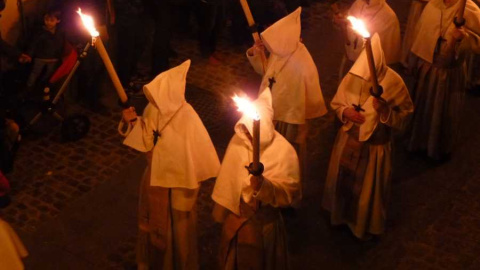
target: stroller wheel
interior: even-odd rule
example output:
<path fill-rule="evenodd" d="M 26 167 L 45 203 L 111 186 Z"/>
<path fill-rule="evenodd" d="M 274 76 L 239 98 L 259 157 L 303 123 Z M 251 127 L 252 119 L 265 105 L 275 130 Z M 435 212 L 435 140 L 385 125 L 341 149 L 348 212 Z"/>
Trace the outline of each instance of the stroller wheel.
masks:
<path fill-rule="evenodd" d="M 62 124 L 61 131 L 63 139 L 67 141 L 76 141 L 84 137 L 88 132 L 90 128 L 90 122 L 88 118 L 84 115 L 78 114 L 70 116 L 65 119 Z"/>

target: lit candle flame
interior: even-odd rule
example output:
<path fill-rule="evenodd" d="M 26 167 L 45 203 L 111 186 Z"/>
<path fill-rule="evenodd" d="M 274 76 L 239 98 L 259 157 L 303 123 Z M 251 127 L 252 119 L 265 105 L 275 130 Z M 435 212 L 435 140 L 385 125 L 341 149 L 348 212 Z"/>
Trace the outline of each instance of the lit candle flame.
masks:
<path fill-rule="evenodd" d="M 99 32 L 96 30 L 94 21 L 92 17 L 93 16 L 87 15 L 82 13 L 81 9 L 79 8 L 77 12 L 80 16 L 82 20 L 83 24 L 93 38 L 97 37 L 99 36 Z"/>
<path fill-rule="evenodd" d="M 249 117 L 255 120 L 260 120 L 260 116 L 257 111 L 254 104 L 246 98 L 242 98 L 235 95 L 233 98 L 238 108 L 238 111 L 242 112 L 248 116 Z"/>
<path fill-rule="evenodd" d="M 365 23 L 363 21 L 352 16 L 348 16 L 347 19 L 351 22 L 352 26 L 352 29 L 365 38 L 369 38 L 370 36 L 370 34 L 366 27 Z"/>

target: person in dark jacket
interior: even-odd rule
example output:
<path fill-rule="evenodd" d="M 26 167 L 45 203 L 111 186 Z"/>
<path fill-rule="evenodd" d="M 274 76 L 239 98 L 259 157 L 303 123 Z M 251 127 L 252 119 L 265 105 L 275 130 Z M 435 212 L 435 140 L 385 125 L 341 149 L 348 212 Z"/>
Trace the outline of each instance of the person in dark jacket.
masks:
<path fill-rule="evenodd" d="M 56 27 L 61 20 L 60 18 L 61 12 L 58 10 L 51 10 L 44 15 L 44 24 L 36 33 L 27 51 L 27 54 L 33 57 L 34 61 L 33 67 L 27 82 L 27 88 L 33 88 L 38 78 L 43 74 L 41 81 L 44 82 L 52 75 L 62 55 L 64 46 L 65 38 L 63 32 Z"/>

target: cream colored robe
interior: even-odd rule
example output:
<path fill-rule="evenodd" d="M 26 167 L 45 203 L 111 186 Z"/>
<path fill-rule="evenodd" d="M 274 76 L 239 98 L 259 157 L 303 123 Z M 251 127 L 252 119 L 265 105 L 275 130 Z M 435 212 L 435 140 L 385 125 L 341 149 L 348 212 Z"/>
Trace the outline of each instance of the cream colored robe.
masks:
<path fill-rule="evenodd" d="M 11 270 L 23 270 L 24 266 L 22 262 L 22 258 L 25 258 L 28 254 L 28 253 L 23 244 L 15 232 L 8 223 L 0 219 L 0 269 Z"/>
<path fill-rule="evenodd" d="M 369 140 L 379 132 L 387 130 L 387 135 L 391 129 L 403 130 L 409 115 L 413 110 L 413 105 L 404 82 L 398 74 L 386 66 L 378 35 L 375 35 L 372 40 L 379 82 L 384 88 L 383 98 L 388 102 L 389 112 L 387 119 L 381 119 L 373 106 L 373 98 L 369 92 L 371 85 L 369 72 L 365 52 L 362 53 L 350 71 L 342 81 L 334 98 L 331 103 L 332 108 L 336 111 L 338 118 L 344 123 L 338 133 L 330 160 L 322 205 L 326 209 L 331 212 L 331 224 L 348 224 L 354 235 L 359 238 L 363 238 L 366 233 L 375 234 L 380 234 L 384 232 L 386 215 L 387 199 L 390 193 L 391 165 L 392 148 L 391 143 L 391 137 L 386 144 L 371 144 Z M 357 140 L 365 143 L 363 147 L 368 147 L 367 164 L 361 189 L 355 221 L 349 223 L 343 215 L 345 199 L 339 194 L 337 189 L 339 173 L 340 160 L 349 136 L 348 132 L 354 128 L 359 128 L 359 134 Z M 361 125 L 350 122 L 343 117 L 343 113 L 346 108 L 352 108 L 360 103 L 365 112 L 361 112 L 365 117 L 365 122 Z"/>
<path fill-rule="evenodd" d="M 452 36 L 454 26 L 453 21 L 459 9 L 460 1 L 450 7 L 446 7 L 443 0 L 431 0 L 425 8 L 418 23 L 418 33 L 412 45 L 412 51 L 417 60 L 415 74 L 416 81 L 412 94 L 416 110 L 409 133 L 408 150 L 414 152 L 425 152 L 431 158 L 438 160 L 448 157 L 452 152 L 457 135 L 465 91 L 466 83 L 465 56 L 470 52 L 480 53 L 480 9 L 471 0 L 467 0 L 467 6 L 465 13 L 467 37 L 461 42 L 455 45 L 455 52 L 449 50 L 450 45 L 456 43 Z M 446 40 L 440 46 L 436 52 L 437 40 L 441 36 Z"/>
<path fill-rule="evenodd" d="M 262 41 L 270 54 L 264 71 L 260 55 L 255 54 L 251 57 L 248 53 L 255 53 L 251 48 L 247 52 L 247 56 L 255 71 L 264 76 L 258 92 L 261 92 L 269 86 L 269 79 L 274 77 L 277 82 L 273 84 L 272 95 L 274 115 L 273 120 L 291 125 L 302 125 L 306 124 L 306 120 L 316 118 L 325 115 L 327 111 L 321 90 L 317 68 L 310 54 L 304 44 L 300 41 L 301 25 L 300 17 L 302 8 L 298 8 L 297 10 L 278 21 L 261 33 Z M 290 131 L 299 127 L 284 127 L 284 124 L 278 131 L 288 139 L 291 143 L 303 143 L 305 140 L 305 135 L 297 131 Z"/>
<path fill-rule="evenodd" d="M 275 131 L 272 122 L 271 96 L 269 91 L 263 91 L 255 103 L 260 112 L 261 120 L 261 152 L 260 161 L 264 164 L 265 168 L 263 175 L 265 179 L 260 189 L 256 194 L 250 185 L 250 176 L 245 167 L 249 165 L 252 160 L 252 145 L 240 126 L 245 126 L 252 134 L 252 120 L 243 116 L 235 126 L 235 134 L 229 144 L 213 191 L 212 198 L 215 202 L 214 218 L 219 222 L 223 222 L 220 263 L 220 269 L 283 269 L 288 268 L 288 255 L 285 231 L 278 207 L 286 207 L 301 199 L 298 160 L 295 151 L 285 138 Z M 260 206 L 255 210 L 256 204 Z"/>
<path fill-rule="evenodd" d="M 219 160 L 212 142 L 201 120 L 193 108 L 185 100 L 186 75 L 190 65 L 190 59 L 182 64 L 158 75 L 155 79 L 144 87 L 144 91 L 149 103 L 145 109 L 142 117 L 139 118 L 123 143 L 139 151 L 148 153 L 148 165 L 143 178 L 140 190 L 139 219 L 139 240 L 137 257 L 139 268 L 144 269 L 152 268 L 173 269 L 198 269 L 198 253 L 196 243 L 196 220 L 195 205 L 200 182 L 216 176 L 220 167 Z M 154 145 L 154 132 L 161 134 Z"/>
<path fill-rule="evenodd" d="M 404 67 L 408 69 L 411 65 L 410 63 L 411 61 L 411 52 L 410 52 L 412 45 L 416 32 L 415 32 L 418 21 L 425 7 L 429 0 L 413 0 L 411 4 L 406 26 L 404 35 L 403 39 L 401 55 L 401 62 Z"/>

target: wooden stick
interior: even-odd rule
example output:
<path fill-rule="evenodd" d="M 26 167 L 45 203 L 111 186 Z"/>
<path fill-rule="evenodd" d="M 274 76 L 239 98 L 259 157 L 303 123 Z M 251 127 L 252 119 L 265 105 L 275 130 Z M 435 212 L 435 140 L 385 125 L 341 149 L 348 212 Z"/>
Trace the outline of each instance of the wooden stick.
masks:
<path fill-rule="evenodd" d="M 460 0 L 463 2 L 460 4 L 460 8 L 458 16 L 456 19 L 456 23 L 462 24 L 463 26 L 464 22 L 464 15 L 466 7 L 467 0 Z"/>
<path fill-rule="evenodd" d="M 109 75 L 120 99 L 123 104 L 127 104 L 128 100 L 128 97 L 123 87 L 115 70 L 108 54 L 103 43 L 101 38 L 96 36 L 94 44 L 97 49 L 98 52 L 103 61 Z"/>
<path fill-rule="evenodd" d="M 253 154 L 253 169 L 254 171 L 258 171 L 260 167 L 260 119 L 258 120 L 253 120 L 253 134 L 252 138 Z"/>
<path fill-rule="evenodd" d="M 254 40 L 255 43 L 257 43 L 262 40 L 261 39 L 257 29 L 255 27 L 256 25 L 252 14 L 249 6 L 247 0 L 240 0 L 240 3 L 244 12 L 248 24 L 250 28 L 255 30 L 252 30 L 252 36 Z M 262 51 L 260 57 L 261 55 L 262 64 L 264 73 L 265 73 L 267 59 L 266 61 L 265 51 Z"/>
<path fill-rule="evenodd" d="M 378 79 L 376 71 L 374 59 L 372 46 L 371 43 L 371 38 L 366 38 L 365 47 L 370 72 L 371 76 L 372 88 L 373 95 L 378 98 L 382 95 L 381 91 L 379 88 Z"/>

